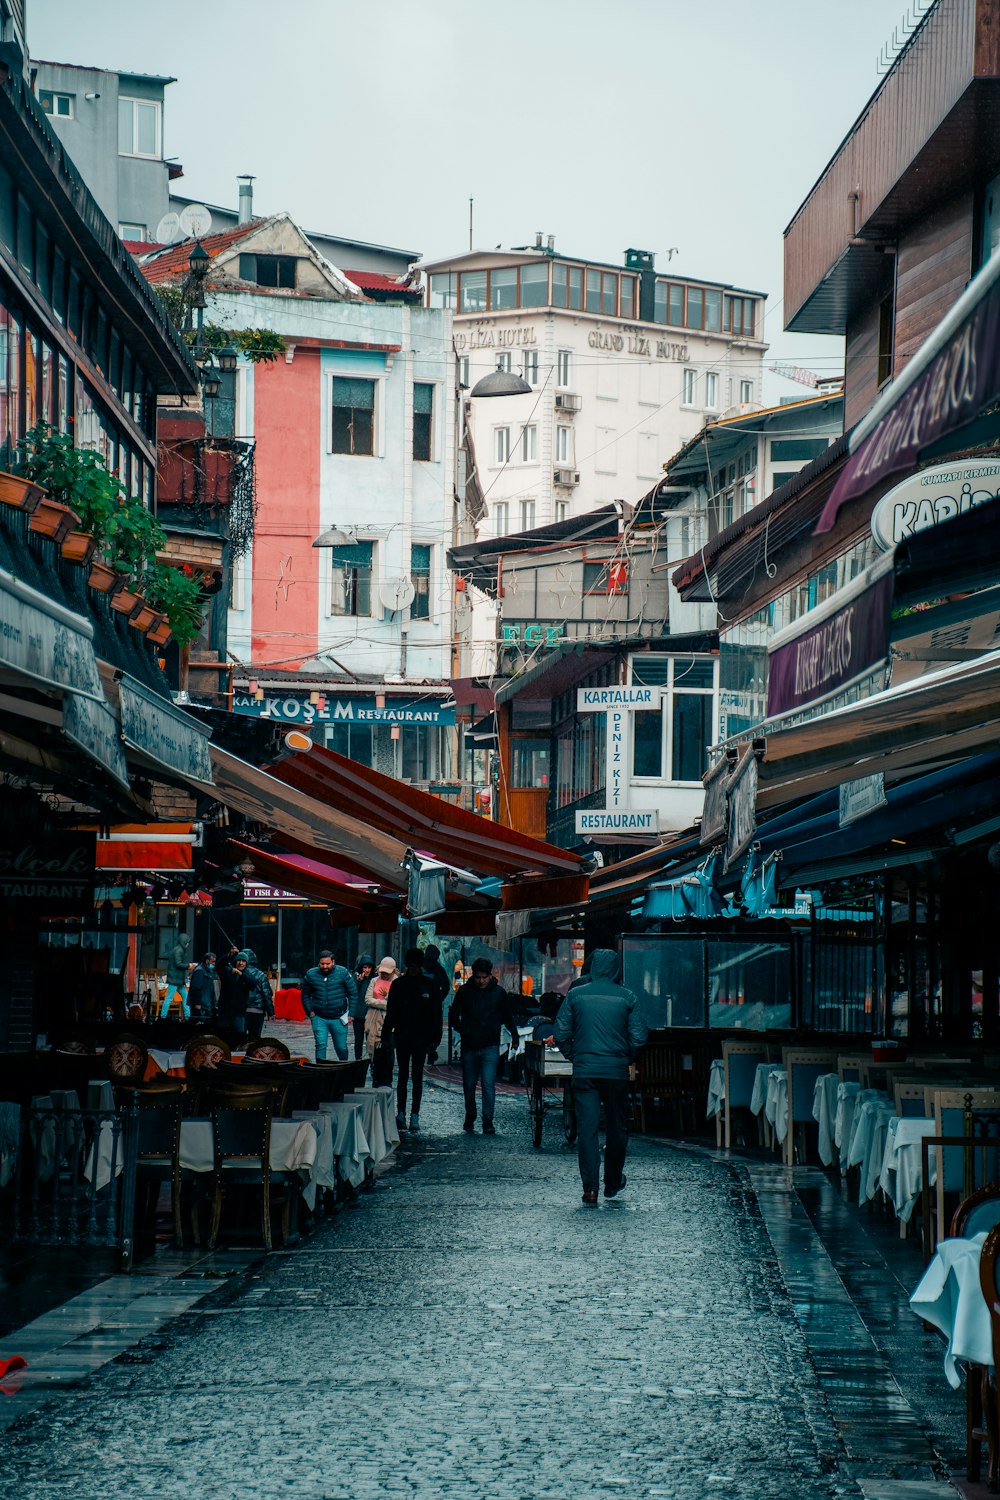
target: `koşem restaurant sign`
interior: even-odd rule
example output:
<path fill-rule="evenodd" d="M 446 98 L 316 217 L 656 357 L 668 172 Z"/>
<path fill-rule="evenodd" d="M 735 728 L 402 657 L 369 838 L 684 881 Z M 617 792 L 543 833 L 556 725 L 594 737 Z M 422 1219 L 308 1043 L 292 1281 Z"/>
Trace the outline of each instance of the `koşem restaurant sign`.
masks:
<path fill-rule="evenodd" d="M 768 649 L 767 717 L 772 718 L 838 691 L 864 675 L 885 658 L 888 648 L 894 576 L 888 560 L 878 563 L 849 588 L 834 598 L 842 600 L 837 608 L 822 606 L 774 637 Z"/>
<path fill-rule="evenodd" d="M 1000 462 L 981 459 L 962 460 L 921 470 L 907 478 L 880 499 L 873 509 L 871 523 L 873 538 L 884 551 L 919 532 L 947 521 L 1000 497 Z"/>

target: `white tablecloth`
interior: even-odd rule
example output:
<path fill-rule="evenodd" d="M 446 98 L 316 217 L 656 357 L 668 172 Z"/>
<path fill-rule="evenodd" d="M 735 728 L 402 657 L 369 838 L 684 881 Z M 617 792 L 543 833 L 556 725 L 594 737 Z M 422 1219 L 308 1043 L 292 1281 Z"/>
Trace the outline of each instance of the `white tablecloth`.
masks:
<path fill-rule="evenodd" d="M 979 1264 L 981 1250 L 986 1238 L 984 1233 L 969 1239 L 946 1239 L 941 1242 L 934 1257 L 910 1300 L 910 1306 L 916 1314 L 942 1331 L 948 1340 L 944 1362 L 946 1375 L 952 1388 L 959 1388 L 961 1381 L 956 1365 L 957 1359 L 992 1367 L 993 1361 L 990 1315 L 980 1287 Z"/>
<path fill-rule="evenodd" d="M 364 1115 L 365 1130 L 369 1135 L 369 1143 L 378 1161 L 382 1160 L 401 1140 L 395 1118 L 394 1092 L 391 1086 L 383 1086 L 378 1088 L 368 1087 L 354 1090 L 346 1099 L 375 1100 L 381 1121 L 382 1142 L 379 1147 L 368 1130 L 369 1112 Z"/>
<path fill-rule="evenodd" d="M 180 1070 L 184 1068 L 186 1054 L 184 1050 L 169 1050 L 157 1048 L 149 1048 L 149 1056 L 163 1074 L 175 1070 Z"/>
<path fill-rule="evenodd" d="M 310 1120 L 282 1119 L 272 1119 L 269 1155 L 271 1171 L 299 1171 L 310 1175 L 317 1156 L 318 1141 L 316 1128 Z M 196 1172 L 210 1172 L 213 1166 L 212 1122 L 208 1119 L 182 1120 L 180 1144 L 180 1164 L 182 1168 Z"/>
<path fill-rule="evenodd" d="M 723 1060 L 717 1059 L 712 1062 L 709 1081 L 706 1117 L 711 1118 L 716 1116 L 722 1111 L 725 1097 L 725 1077 Z"/>
<path fill-rule="evenodd" d="M 310 1211 L 315 1208 L 317 1193 L 320 1188 L 335 1189 L 337 1184 L 337 1168 L 335 1146 L 334 1120 L 331 1114 L 321 1110 L 316 1112 L 306 1111 L 294 1111 L 291 1118 L 295 1121 L 308 1121 L 315 1129 L 317 1141 L 316 1154 L 308 1180 L 303 1184 L 302 1196 Z"/>
<path fill-rule="evenodd" d="M 764 1107 L 765 1116 L 774 1129 L 776 1138 L 779 1143 L 784 1143 L 788 1129 L 788 1079 L 786 1069 L 772 1067 L 767 1080 L 767 1092 Z"/>
<path fill-rule="evenodd" d="M 837 1092 L 837 1102 L 834 1129 L 834 1139 L 839 1151 L 840 1171 L 845 1173 L 849 1165 L 848 1159 L 856 1106 L 861 1090 L 857 1082 L 850 1081 L 839 1084 Z"/>
<path fill-rule="evenodd" d="M 893 1117 L 889 1123 L 879 1184 L 893 1202 L 897 1217 L 903 1222 L 908 1222 L 920 1197 L 922 1188 L 922 1164 L 921 1139 L 935 1134 L 935 1123 L 932 1118 L 908 1117 Z M 932 1152 L 929 1165 L 932 1185 L 936 1178 L 936 1156 Z"/>
<path fill-rule="evenodd" d="M 341 1179 L 358 1188 L 364 1181 L 368 1164 L 374 1165 L 373 1157 L 364 1129 L 363 1121 L 364 1107 L 363 1101 L 350 1102 L 350 1098 L 340 1103 L 325 1103 L 320 1106 L 322 1112 L 330 1114 L 333 1120 L 333 1149 Z"/>
<path fill-rule="evenodd" d="M 820 1158 L 824 1165 L 828 1166 L 832 1165 L 834 1154 L 834 1130 L 837 1108 L 837 1099 L 840 1081 L 836 1072 L 818 1076 L 814 1088 L 813 1117 L 818 1123 L 818 1146 Z"/>
<path fill-rule="evenodd" d="M 859 1183 L 859 1205 L 863 1205 L 874 1196 L 878 1184 L 883 1162 L 889 1121 L 895 1117 L 894 1104 L 885 1096 L 880 1094 L 875 1097 L 864 1099 L 856 1109 L 853 1134 L 848 1155 L 849 1166 L 860 1166 Z"/>
<path fill-rule="evenodd" d="M 769 1062 L 757 1064 L 750 1106 L 751 1112 L 756 1115 L 760 1114 L 766 1103 L 768 1083 L 771 1072 L 780 1071 L 780 1065 Z"/>

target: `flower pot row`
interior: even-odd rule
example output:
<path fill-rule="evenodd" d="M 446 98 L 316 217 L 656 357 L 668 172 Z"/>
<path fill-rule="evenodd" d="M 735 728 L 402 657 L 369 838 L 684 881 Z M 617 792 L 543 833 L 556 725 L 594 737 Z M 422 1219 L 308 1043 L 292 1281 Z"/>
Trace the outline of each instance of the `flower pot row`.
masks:
<path fill-rule="evenodd" d="M 127 616 L 131 625 L 146 634 L 152 645 L 163 646 L 169 641 L 171 632 L 167 617 L 129 588 L 129 580 L 108 564 L 95 558 L 97 542 L 94 536 L 79 529 L 80 517 L 69 507 L 50 499 L 41 487 L 19 476 L 0 471 L 0 503 L 29 514 L 29 531 L 55 541 L 65 561 L 89 568 L 88 582 L 91 587 L 108 596 L 112 609 Z"/>

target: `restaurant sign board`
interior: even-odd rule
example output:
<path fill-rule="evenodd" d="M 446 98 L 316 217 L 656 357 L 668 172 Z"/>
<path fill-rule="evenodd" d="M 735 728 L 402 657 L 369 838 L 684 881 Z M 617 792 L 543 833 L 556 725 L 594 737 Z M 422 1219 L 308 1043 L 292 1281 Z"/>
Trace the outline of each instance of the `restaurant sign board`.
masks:
<path fill-rule="evenodd" d="M 6 834 L 0 843 L 0 903 L 5 907 L 30 907 L 49 914 L 78 914 L 93 907 L 94 897 L 96 837 L 94 833 L 73 832 L 46 834 Z"/>
<path fill-rule="evenodd" d="M 119 684 L 119 702 L 122 740 L 161 765 L 195 781 L 212 784 L 212 771 L 208 736 L 193 719 L 134 679 L 126 678 Z"/>
<path fill-rule="evenodd" d="M 919 532 L 947 521 L 1000 497 L 1000 461 L 979 458 L 960 460 L 923 469 L 909 476 L 880 499 L 874 507 L 871 518 L 872 535 L 879 546 L 885 551 Z"/>
<path fill-rule="evenodd" d="M 245 715 L 305 726 L 313 724 L 383 724 L 409 726 L 452 726 L 456 724 L 456 706 L 453 699 L 424 697 L 412 698 L 397 698 L 385 695 L 381 706 L 377 697 L 354 696 L 339 698 L 319 691 L 317 703 L 312 702 L 310 694 L 267 694 L 259 699 L 247 693 L 235 693 L 233 703 L 234 711 Z"/>
<path fill-rule="evenodd" d="M 108 704 L 68 692 L 63 700 L 63 732 L 67 737 L 107 771 L 115 781 L 126 788 L 130 786 L 127 763 L 119 736 L 118 720 Z"/>
<path fill-rule="evenodd" d="M 741 751 L 740 758 L 725 783 L 728 812 L 728 829 L 725 849 L 724 870 L 728 872 L 747 850 L 756 832 L 756 803 L 758 780 L 758 758 L 751 743 L 747 743 Z"/>
<path fill-rule="evenodd" d="M 796 625 L 776 635 L 768 649 L 767 717 L 772 718 L 837 692 L 871 671 L 887 655 L 894 582 L 892 568 L 880 562 L 854 585 L 835 596 L 830 603 L 808 613 Z"/>
<path fill-rule="evenodd" d="M 699 844 L 705 846 L 719 841 L 726 835 L 728 824 L 728 806 L 726 792 L 727 781 L 731 768 L 723 755 L 703 777 L 704 790 L 704 801 L 700 829 Z"/>
<path fill-rule="evenodd" d="M 0 664 L 43 684 L 102 700 L 103 694 L 92 640 L 93 632 L 89 622 L 0 569 Z"/>
<path fill-rule="evenodd" d="M 846 827 L 868 814 L 886 805 L 884 774 L 879 772 L 868 776 L 842 783 L 839 789 L 839 827 Z"/>

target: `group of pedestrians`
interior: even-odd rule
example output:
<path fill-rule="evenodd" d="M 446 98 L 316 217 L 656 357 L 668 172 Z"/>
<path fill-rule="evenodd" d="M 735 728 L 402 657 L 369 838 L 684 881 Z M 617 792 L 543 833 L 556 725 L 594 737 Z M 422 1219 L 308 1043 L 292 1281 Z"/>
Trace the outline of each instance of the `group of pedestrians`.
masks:
<path fill-rule="evenodd" d="M 196 965 L 188 960 L 189 938 L 182 933 L 167 959 L 167 989 L 158 1015 L 164 1020 L 175 1003 L 179 1003 L 183 1018 L 204 1025 L 215 1024 L 233 1032 L 255 1038 L 261 1035 L 264 1021 L 274 1016 L 273 994 L 269 977 L 260 967 L 255 950 L 231 948 L 220 960 L 218 953 L 209 950 Z"/>

